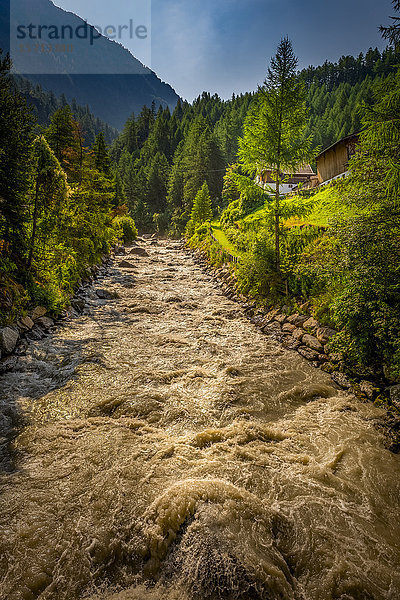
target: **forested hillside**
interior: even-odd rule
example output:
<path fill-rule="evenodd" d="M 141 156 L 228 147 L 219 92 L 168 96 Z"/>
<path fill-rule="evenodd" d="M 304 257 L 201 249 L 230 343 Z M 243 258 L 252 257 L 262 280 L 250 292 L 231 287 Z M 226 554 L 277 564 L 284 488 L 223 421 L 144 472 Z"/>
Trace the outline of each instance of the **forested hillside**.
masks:
<path fill-rule="evenodd" d="M 13 80 L 17 89 L 34 111 L 38 125 L 48 126 L 52 116 L 57 110 L 64 107 L 68 104 L 65 95 L 58 97 L 51 91 L 45 91 L 39 84 L 34 85 L 26 78 L 19 76 L 14 76 Z M 103 132 L 105 141 L 109 144 L 113 142 L 119 134 L 118 130 L 108 124 L 91 113 L 88 106 L 83 107 L 77 104 L 76 100 L 74 98 L 69 104 L 73 114 L 81 126 L 85 136 L 85 143 L 91 147 L 99 133 Z"/>
<path fill-rule="evenodd" d="M 32 302 L 41 303 L 57 313 L 64 307 L 81 278 L 88 275 L 92 266 L 98 263 L 114 241 L 120 238 L 132 239 L 136 233 L 133 221 L 128 217 L 119 180 L 112 170 L 103 134 L 98 134 L 92 148 L 87 147 L 82 126 L 74 117 L 68 105 L 55 111 L 48 127 L 38 135 L 35 119 L 25 100 L 15 89 L 10 74 L 10 60 L 0 57 L 0 321 L 9 320 L 18 315 Z"/>
<path fill-rule="evenodd" d="M 103 36 L 99 37 L 93 45 L 88 46 L 85 39 L 79 39 L 78 35 L 74 40 L 74 52 L 53 52 L 51 39 L 47 40 L 48 52 L 14 52 L 14 72 L 22 75 L 26 74 L 34 85 L 38 84 L 46 91 L 51 91 L 57 96 L 64 94 L 69 103 L 75 98 L 77 103 L 83 106 L 88 105 L 92 113 L 114 127 L 121 129 L 132 111 L 139 111 L 144 104 L 150 106 L 153 101 L 159 106 L 174 108 L 178 99 L 178 95 L 169 84 L 165 83 L 150 69 L 145 66 L 120 44 Z M 35 0 L 35 17 L 41 23 L 50 23 L 59 28 L 70 27 L 75 30 L 79 27 L 85 26 L 85 22 L 79 17 L 56 6 L 49 0 Z M 0 19 L 0 48 L 8 51 L 10 30 L 15 30 L 20 23 L 32 23 L 32 0 L 13 0 L 11 19 L 6 16 L 7 8 L 2 8 L 5 12 Z M 18 22 L 14 20 L 18 14 Z"/>
<path fill-rule="evenodd" d="M 214 209 L 224 206 L 232 199 L 228 187 L 223 194 L 223 183 L 226 167 L 236 161 L 237 143 L 242 131 L 243 123 L 254 95 L 249 93 L 224 101 L 217 96 L 204 93 L 191 104 L 179 101 L 175 111 L 144 108 L 138 116 L 132 115 L 112 149 L 112 157 L 121 175 L 129 207 L 139 227 L 149 230 L 168 231 L 174 235 L 182 233 L 189 218 L 195 196 L 205 180 L 208 185 Z M 361 117 L 359 110 L 363 103 L 371 104 L 373 99 L 373 86 L 396 70 L 396 66 L 400 61 L 400 52 L 388 47 L 383 53 L 372 49 L 356 58 L 349 56 L 343 57 L 336 63 L 325 62 L 321 67 L 311 67 L 300 72 L 300 79 L 306 84 L 309 113 L 306 134 L 313 136 L 313 147 L 327 147 L 341 138 L 362 128 Z"/>

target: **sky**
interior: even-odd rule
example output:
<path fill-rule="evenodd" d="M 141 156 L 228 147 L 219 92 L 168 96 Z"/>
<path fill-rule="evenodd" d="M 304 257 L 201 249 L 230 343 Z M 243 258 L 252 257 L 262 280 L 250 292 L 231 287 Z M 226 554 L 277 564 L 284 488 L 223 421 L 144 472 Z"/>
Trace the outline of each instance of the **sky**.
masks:
<path fill-rule="evenodd" d="M 234 93 L 252 91 L 263 82 L 270 61 L 281 38 L 288 35 L 291 40 L 301 68 L 321 64 L 326 60 L 337 61 L 340 56 L 350 54 L 355 56 L 371 47 L 383 48 L 384 44 L 378 30 L 379 25 L 388 23 L 393 10 L 390 0 L 237 0 L 52 0 L 56 5 L 73 12 L 95 25 L 123 25 L 131 20 L 138 25 L 147 18 L 146 12 L 151 10 L 151 54 L 148 43 L 141 46 L 126 39 L 119 40 L 162 79 L 172 85 L 179 95 L 191 101 L 204 90 L 228 99 Z"/>

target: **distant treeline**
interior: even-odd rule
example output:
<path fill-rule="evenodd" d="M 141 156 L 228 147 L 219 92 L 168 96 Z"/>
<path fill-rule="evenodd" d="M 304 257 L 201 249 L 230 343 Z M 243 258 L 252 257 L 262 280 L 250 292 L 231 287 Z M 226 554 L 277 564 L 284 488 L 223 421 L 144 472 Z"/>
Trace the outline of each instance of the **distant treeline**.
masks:
<path fill-rule="evenodd" d="M 105 141 L 109 144 L 113 142 L 119 134 L 118 130 L 92 114 L 88 106 L 80 106 L 74 99 L 69 104 L 63 93 L 59 98 L 51 91 L 46 91 L 38 84 L 34 85 L 27 78 L 20 76 L 13 76 L 13 80 L 17 90 L 24 97 L 28 104 L 32 107 L 37 118 L 38 124 L 47 127 L 50 123 L 52 115 L 59 109 L 69 105 L 75 118 L 81 126 L 85 134 L 85 140 L 88 145 L 92 146 L 98 134 L 103 131 Z"/>

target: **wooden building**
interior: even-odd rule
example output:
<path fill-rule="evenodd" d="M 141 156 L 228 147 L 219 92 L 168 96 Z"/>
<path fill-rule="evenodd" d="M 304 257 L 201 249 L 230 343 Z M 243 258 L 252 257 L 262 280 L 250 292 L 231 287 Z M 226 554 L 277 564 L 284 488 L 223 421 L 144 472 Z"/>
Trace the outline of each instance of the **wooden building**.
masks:
<path fill-rule="evenodd" d="M 318 180 L 320 185 L 328 183 L 333 180 L 347 176 L 349 158 L 355 154 L 357 144 L 359 140 L 359 134 L 353 134 L 343 138 L 320 153 L 316 159 Z"/>
<path fill-rule="evenodd" d="M 281 173 L 282 181 L 280 185 L 280 194 L 289 194 L 300 184 L 304 185 L 310 182 L 312 178 L 316 176 L 309 164 L 298 168 L 295 173 Z M 273 177 L 273 169 L 266 168 L 261 174 L 258 179 L 259 183 L 265 187 L 270 186 L 274 191 L 275 187 L 275 181 Z"/>

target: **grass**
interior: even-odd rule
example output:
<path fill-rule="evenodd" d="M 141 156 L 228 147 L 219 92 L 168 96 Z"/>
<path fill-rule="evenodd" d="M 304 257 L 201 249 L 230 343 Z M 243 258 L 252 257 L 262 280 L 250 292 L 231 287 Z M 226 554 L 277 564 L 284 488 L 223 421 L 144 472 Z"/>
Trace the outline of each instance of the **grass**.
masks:
<path fill-rule="evenodd" d="M 211 223 L 212 232 L 216 239 L 223 249 L 232 255 L 238 257 L 240 256 L 240 253 L 234 245 L 229 241 L 221 227 L 221 226 L 217 220 Z"/>

